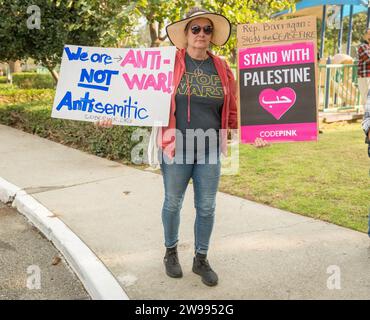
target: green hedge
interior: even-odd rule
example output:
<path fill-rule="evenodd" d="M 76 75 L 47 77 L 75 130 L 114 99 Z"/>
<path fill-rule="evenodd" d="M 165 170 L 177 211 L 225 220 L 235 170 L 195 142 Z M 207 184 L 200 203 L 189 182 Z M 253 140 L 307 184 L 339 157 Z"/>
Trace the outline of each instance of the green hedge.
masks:
<path fill-rule="evenodd" d="M 7 79 L 6 76 L 0 76 L 0 84 L 4 84 L 7 83 Z"/>
<path fill-rule="evenodd" d="M 109 129 L 95 127 L 93 123 L 87 122 L 51 118 L 51 108 L 37 102 L 29 103 L 14 104 L 5 107 L 0 105 L 0 123 L 6 125 L 43 137 L 68 146 L 88 152 L 101 157 L 105 157 L 112 160 L 120 160 L 124 163 L 131 163 L 131 149 L 139 142 L 131 140 L 132 132 L 137 128 L 131 127 L 115 126 Z"/>
<path fill-rule="evenodd" d="M 31 89 L 29 88 L 39 89 L 54 88 L 55 84 L 51 74 L 40 74 L 29 72 L 23 72 L 21 73 L 15 73 L 11 76 L 13 76 L 13 84 L 20 88 L 25 89 Z"/>
<path fill-rule="evenodd" d="M 36 101 L 45 101 L 51 103 L 53 102 L 55 91 L 54 89 L 19 89 L 13 85 L 7 84 L 0 84 L 0 104 L 7 104 L 20 103 Z"/>

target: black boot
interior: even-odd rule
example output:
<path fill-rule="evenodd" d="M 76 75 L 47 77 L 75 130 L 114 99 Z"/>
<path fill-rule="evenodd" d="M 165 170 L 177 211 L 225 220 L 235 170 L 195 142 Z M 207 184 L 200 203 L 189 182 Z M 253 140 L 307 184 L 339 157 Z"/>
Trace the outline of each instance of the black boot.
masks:
<path fill-rule="evenodd" d="M 170 277 L 175 278 L 181 278 L 183 275 L 181 267 L 179 263 L 179 261 L 177 251 L 177 246 L 174 246 L 176 247 L 166 249 L 166 253 L 164 258 L 164 262 L 166 270 L 166 274 Z"/>
<path fill-rule="evenodd" d="M 214 272 L 210 266 L 205 254 L 203 254 L 197 253 L 193 261 L 193 266 L 192 271 L 197 274 L 201 276 L 202 280 L 203 283 L 209 286 L 213 286 L 217 285 L 218 281 L 218 277 L 216 273 Z"/>

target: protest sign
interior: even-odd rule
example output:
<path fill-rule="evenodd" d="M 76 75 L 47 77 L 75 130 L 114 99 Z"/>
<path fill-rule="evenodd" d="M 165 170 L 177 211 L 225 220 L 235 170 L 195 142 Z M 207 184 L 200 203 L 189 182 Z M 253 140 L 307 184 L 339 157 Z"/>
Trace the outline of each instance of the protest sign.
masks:
<path fill-rule="evenodd" d="M 150 48 L 106 48 L 65 45 L 63 53 L 60 76 L 58 83 L 51 116 L 57 118 L 97 122 L 95 121 L 111 118 L 113 124 L 120 125 L 151 126 L 166 126 L 168 122 L 171 96 L 173 88 L 173 73 L 176 47 Z"/>
<path fill-rule="evenodd" d="M 277 142 L 317 140 L 317 106 L 316 83 L 316 23 L 314 17 L 300 18 L 268 23 L 262 23 L 238 26 L 238 41 L 238 51 L 239 99 L 241 142 L 246 143 L 253 143 L 255 139 L 259 137 L 271 142 Z"/>
<path fill-rule="evenodd" d="M 244 24 L 237 26 L 237 44 L 238 48 L 242 48 L 263 45 L 269 45 L 294 42 L 312 41 L 316 41 L 316 17 L 312 16 L 306 16 L 302 17 L 283 20 L 270 21 L 262 23 Z"/>

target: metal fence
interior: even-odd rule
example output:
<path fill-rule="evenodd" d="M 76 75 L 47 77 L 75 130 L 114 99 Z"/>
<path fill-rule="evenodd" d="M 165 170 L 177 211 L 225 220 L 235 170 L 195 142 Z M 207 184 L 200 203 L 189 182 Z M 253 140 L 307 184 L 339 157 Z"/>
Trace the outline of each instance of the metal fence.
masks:
<path fill-rule="evenodd" d="M 333 112 L 343 110 L 352 110 L 357 112 L 361 111 L 362 106 L 360 104 L 360 94 L 358 86 L 357 65 L 353 64 L 320 64 L 319 67 L 318 87 L 319 103 L 319 110 L 325 112 Z"/>

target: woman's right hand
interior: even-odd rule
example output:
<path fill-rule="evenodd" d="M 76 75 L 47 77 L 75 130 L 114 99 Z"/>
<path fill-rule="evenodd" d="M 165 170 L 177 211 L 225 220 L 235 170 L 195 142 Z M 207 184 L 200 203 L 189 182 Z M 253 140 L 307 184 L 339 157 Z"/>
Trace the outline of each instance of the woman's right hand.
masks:
<path fill-rule="evenodd" d="M 254 144 L 255 147 L 260 148 L 265 147 L 271 145 L 267 142 L 269 141 L 264 140 L 261 138 L 256 138 Z"/>
<path fill-rule="evenodd" d="M 100 120 L 95 122 L 95 126 L 100 127 L 107 128 L 111 128 L 113 127 L 112 120 L 113 119 L 108 119 L 104 120 Z"/>

